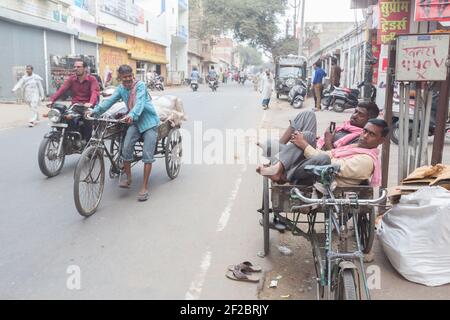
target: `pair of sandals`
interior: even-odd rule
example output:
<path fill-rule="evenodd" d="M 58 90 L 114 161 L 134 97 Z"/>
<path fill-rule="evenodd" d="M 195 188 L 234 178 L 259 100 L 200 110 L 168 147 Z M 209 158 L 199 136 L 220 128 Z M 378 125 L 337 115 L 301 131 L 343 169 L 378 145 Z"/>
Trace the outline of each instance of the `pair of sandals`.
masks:
<path fill-rule="evenodd" d="M 148 200 L 149 198 L 149 192 L 147 191 L 148 192 L 141 193 L 140 192 L 137 198 L 137 200 L 140 202 L 144 202 Z M 131 184 L 132 183 L 127 180 L 129 179 L 124 179 L 119 182 L 119 187 L 125 189 L 130 189 Z"/>
<path fill-rule="evenodd" d="M 237 265 L 233 265 L 229 266 L 226 275 L 226 277 L 232 280 L 239 281 L 257 283 L 260 281 L 260 277 L 253 273 L 259 273 L 263 270 L 260 266 L 254 265 L 249 261 L 245 261 Z"/>

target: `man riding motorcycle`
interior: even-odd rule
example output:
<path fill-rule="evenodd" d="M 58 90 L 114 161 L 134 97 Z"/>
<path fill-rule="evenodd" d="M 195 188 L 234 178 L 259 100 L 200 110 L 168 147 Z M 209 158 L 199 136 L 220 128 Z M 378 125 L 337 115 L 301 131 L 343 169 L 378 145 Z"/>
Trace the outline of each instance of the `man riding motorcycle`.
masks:
<path fill-rule="evenodd" d="M 200 75 L 196 67 L 193 67 L 193 70 L 191 74 L 191 80 L 197 80 L 197 82 L 200 78 Z"/>
<path fill-rule="evenodd" d="M 218 75 L 214 68 L 214 66 L 211 66 L 211 69 L 208 74 L 208 79 L 214 79 L 215 81 L 215 85 L 219 86 L 218 85 Z"/>
<path fill-rule="evenodd" d="M 97 79 L 88 73 L 88 66 L 86 62 L 82 60 L 76 60 L 74 64 L 75 73 L 67 78 L 59 90 L 50 98 L 50 102 L 46 106 L 50 106 L 58 100 L 65 92 L 71 91 L 72 99 L 71 103 L 84 105 L 86 110 L 82 110 L 83 112 L 97 104 L 99 100 L 99 85 Z M 90 121 L 84 120 L 84 125 L 80 126 L 80 132 L 86 143 L 90 140 L 92 133 L 92 124 Z"/>

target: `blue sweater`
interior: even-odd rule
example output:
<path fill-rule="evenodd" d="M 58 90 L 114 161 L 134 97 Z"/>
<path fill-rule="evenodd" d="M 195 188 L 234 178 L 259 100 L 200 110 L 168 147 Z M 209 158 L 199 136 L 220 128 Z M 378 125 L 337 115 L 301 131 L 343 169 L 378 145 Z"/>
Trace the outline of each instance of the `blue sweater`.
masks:
<path fill-rule="evenodd" d="M 128 115 L 132 117 L 138 128 L 141 133 L 160 124 L 160 120 L 151 101 L 150 95 L 148 94 L 146 86 L 144 82 L 140 81 L 136 85 L 136 103 Z M 113 106 L 117 102 L 121 99 L 128 105 L 128 101 L 131 91 L 120 85 L 109 99 L 104 101 L 95 107 L 93 111 L 96 114 L 101 115 Z"/>
<path fill-rule="evenodd" d="M 321 68 L 317 68 L 315 71 L 313 80 L 313 84 L 322 84 L 323 78 L 327 76 L 326 72 L 322 69 Z"/>

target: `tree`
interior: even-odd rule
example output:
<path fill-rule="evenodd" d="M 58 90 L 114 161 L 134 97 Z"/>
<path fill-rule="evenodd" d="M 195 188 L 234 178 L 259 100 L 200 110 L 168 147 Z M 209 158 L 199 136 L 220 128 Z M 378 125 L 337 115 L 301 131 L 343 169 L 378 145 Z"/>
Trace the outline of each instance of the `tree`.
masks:
<path fill-rule="evenodd" d="M 277 21 L 279 16 L 284 15 L 288 0 L 266 0 L 262 1 L 248 0 L 193 0 L 200 1 L 202 9 L 203 15 L 201 23 L 201 31 L 210 35 L 221 35 L 228 31 L 233 31 L 235 39 L 245 42 L 248 42 L 251 46 L 263 49 L 268 56 L 275 58 L 280 52 L 280 43 L 284 48 L 288 48 L 289 41 L 284 41 L 280 37 L 280 32 Z"/>
<path fill-rule="evenodd" d="M 258 52 L 256 48 L 248 46 L 245 46 L 239 45 L 237 49 L 241 60 L 242 67 L 244 68 L 251 65 L 255 66 L 259 66 L 263 64 L 262 57 L 262 53 Z"/>

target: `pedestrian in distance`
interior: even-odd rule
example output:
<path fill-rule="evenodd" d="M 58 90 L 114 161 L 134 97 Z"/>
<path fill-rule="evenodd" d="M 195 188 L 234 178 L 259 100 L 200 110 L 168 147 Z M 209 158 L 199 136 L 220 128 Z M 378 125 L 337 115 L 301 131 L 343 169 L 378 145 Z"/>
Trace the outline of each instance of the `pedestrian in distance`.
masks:
<path fill-rule="evenodd" d="M 14 93 L 21 88 L 22 92 L 23 99 L 28 103 L 31 113 L 31 117 L 28 124 L 29 127 L 33 127 L 39 120 L 39 114 L 38 109 L 40 102 L 44 100 L 45 96 L 42 84 L 43 78 L 33 72 L 33 66 L 27 64 L 26 69 L 26 73 L 17 83 L 12 90 Z"/>
<path fill-rule="evenodd" d="M 312 83 L 313 85 L 314 93 L 315 107 L 313 110 L 317 111 L 321 111 L 321 102 L 323 86 L 323 80 L 327 75 L 327 74 L 321 67 L 321 63 L 322 62 L 318 61 L 317 62 L 313 64 L 314 71 L 314 75 Z"/>
<path fill-rule="evenodd" d="M 266 74 L 263 84 L 262 97 L 262 106 L 264 110 L 268 110 L 270 102 L 273 90 L 273 83 L 274 85 L 273 79 L 269 70 L 267 70 L 265 74 Z"/>

